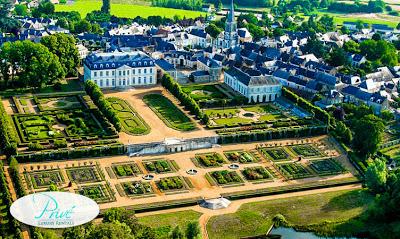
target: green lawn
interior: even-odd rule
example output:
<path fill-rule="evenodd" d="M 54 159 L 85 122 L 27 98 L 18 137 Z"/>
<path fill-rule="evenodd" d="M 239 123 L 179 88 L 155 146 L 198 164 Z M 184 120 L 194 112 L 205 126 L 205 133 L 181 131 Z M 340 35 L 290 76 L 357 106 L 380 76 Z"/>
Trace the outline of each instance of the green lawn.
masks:
<path fill-rule="evenodd" d="M 226 108 L 224 109 L 210 109 L 204 110 L 204 113 L 211 117 L 215 117 L 219 114 L 220 115 L 228 115 L 230 114 L 235 115 L 240 112 L 239 108 Z"/>
<path fill-rule="evenodd" d="M 124 100 L 117 98 L 114 97 L 106 99 L 111 103 L 111 105 L 116 112 L 117 110 L 117 114 L 121 121 L 122 127 L 124 131 L 125 132 L 129 134 L 136 135 L 144 135 L 149 133 L 150 132 L 150 128 L 144 121 L 137 112 L 133 109 L 129 103 Z"/>
<path fill-rule="evenodd" d="M 187 224 L 191 221 L 197 221 L 201 215 L 201 213 L 190 210 L 184 211 L 172 213 L 160 214 L 150 216 L 140 217 L 138 219 L 140 224 L 146 225 L 156 229 L 157 233 L 157 238 L 168 238 L 168 232 L 178 225 L 179 225 L 183 232 L 185 231 Z"/>
<path fill-rule="evenodd" d="M 228 97 L 215 87 L 216 84 L 197 84 L 195 85 L 188 85 L 182 86 L 182 90 L 186 93 L 190 95 L 193 99 L 197 101 L 202 100 L 223 99 Z"/>
<path fill-rule="evenodd" d="M 205 14 L 204 13 L 193 11 L 184 10 L 168 8 L 153 7 L 149 6 L 113 3 L 111 5 L 111 14 L 119 17 L 134 18 L 140 16 L 145 18 L 149 16 L 159 16 L 171 18 L 176 15 L 183 17 L 184 16 L 187 18 L 195 18 Z M 103 1 L 89 0 L 78 0 L 70 5 L 56 4 L 56 12 L 65 11 L 77 11 L 84 17 L 90 12 L 96 10 L 100 10 Z"/>
<path fill-rule="evenodd" d="M 400 162 L 400 145 L 394 145 L 394 146 L 384 149 L 381 151 L 383 154 L 389 156 L 389 157 L 397 162 Z"/>
<path fill-rule="evenodd" d="M 177 106 L 173 104 L 170 100 L 163 96 L 158 94 L 150 94 L 145 96 L 144 96 L 143 100 L 157 115 L 168 127 L 181 131 L 190 131 L 196 128 L 195 124 L 191 121 L 189 117 L 184 114 Z"/>
<path fill-rule="evenodd" d="M 335 222 L 346 221 L 359 215 L 366 209 L 368 204 L 374 199 L 365 192 L 358 189 L 353 191 L 344 191 L 334 192 L 282 199 L 245 204 L 235 213 L 212 217 L 207 224 L 207 228 L 210 239 L 228 239 L 265 234 L 272 224 L 272 219 L 276 214 L 280 214 L 284 215 L 288 222 L 294 225 L 302 226 L 322 223 L 326 221 Z M 332 233 L 336 233 L 333 229 Z"/>
<path fill-rule="evenodd" d="M 251 119 L 236 117 L 232 117 L 234 118 L 229 118 L 213 119 L 214 122 L 218 125 L 230 125 L 240 123 L 250 123 L 254 121 Z"/>

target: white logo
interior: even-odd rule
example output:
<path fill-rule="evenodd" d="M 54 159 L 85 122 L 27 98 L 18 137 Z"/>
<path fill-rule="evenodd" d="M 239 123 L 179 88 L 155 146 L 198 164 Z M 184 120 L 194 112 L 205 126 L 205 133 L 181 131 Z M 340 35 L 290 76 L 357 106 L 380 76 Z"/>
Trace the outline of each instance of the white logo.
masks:
<path fill-rule="evenodd" d="M 91 199 L 81 195 L 65 192 L 42 192 L 40 193 L 30 194 L 19 199 L 12 204 L 10 209 L 11 215 L 19 221 L 26 224 L 37 227 L 50 228 L 65 228 L 80 225 L 92 221 L 99 213 L 99 207 L 97 203 Z"/>

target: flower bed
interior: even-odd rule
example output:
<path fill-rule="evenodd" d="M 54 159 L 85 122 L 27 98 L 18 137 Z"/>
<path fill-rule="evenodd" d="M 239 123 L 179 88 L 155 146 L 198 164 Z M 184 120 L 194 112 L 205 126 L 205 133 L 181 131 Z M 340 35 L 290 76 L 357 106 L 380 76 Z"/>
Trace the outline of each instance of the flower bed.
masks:
<path fill-rule="evenodd" d="M 219 185 L 225 185 L 238 184 L 243 183 L 243 181 L 241 177 L 235 172 L 233 171 L 223 170 L 221 171 L 216 171 L 209 173 L 209 174 L 215 182 Z"/>
<path fill-rule="evenodd" d="M 296 155 L 301 156 L 307 158 L 313 157 L 317 157 L 322 156 L 322 153 L 314 146 L 310 144 L 304 144 L 302 145 L 298 145 L 290 146 L 290 148 Z"/>
<path fill-rule="evenodd" d="M 38 171 L 26 172 L 25 175 L 27 182 L 31 182 L 33 189 L 44 188 L 48 187 L 52 184 L 56 185 L 62 183 L 64 183 L 64 179 L 60 171 L 60 170 L 55 169 L 57 170 L 46 170 Z"/>
<path fill-rule="evenodd" d="M 130 177 L 134 177 L 142 173 L 136 164 L 132 162 L 133 163 L 120 163 L 114 164 L 112 165 L 112 169 L 117 177 L 119 178 Z"/>
<path fill-rule="evenodd" d="M 206 167 L 217 167 L 222 166 L 225 162 L 225 161 L 220 154 L 216 153 L 208 153 L 204 154 L 197 154 L 195 157 L 196 160 L 201 166 Z"/>
<path fill-rule="evenodd" d="M 244 176 L 246 180 L 251 181 L 257 181 L 272 180 L 273 177 L 271 175 L 266 168 L 260 166 L 258 167 L 250 167 L 246 168 L 240 172 L 244 175 Z"/>
<path fill-rule="evenodd" d="M 113 192 L 108 184 L 96 184 L 94 185 L 89 185 L 81 186 L 75 191 L 79 194 L 88 197 L 92 199 L 98 203 L 105 203 L 115 201 L 115 197 Z"/>
<path fill-rule="evenodd" d="M 174 172 L 175 170 L 170 161 L 161 159 L 157 160 L 153 160 L 145 161 L 141 162 L 148 172 L 155 173 L 159 173 L 159 174 L 163 173 L 167 173 Z"/>
<path fill-rule="evenodd" d="M 244 151 L 226 151 L 228 152 L 224 152 L 224 154 L 228 160 L 232 162 L 245 163 L 253 163 L 258 161 L 250 152 Z"/>
<path fill-rule="evenodd" d="M 333 159 L 326 159 L 322 160 L 313 160 L 309 162 L 309 167 L 313 170 L 320 176 L 335 175 L 347 172 L 346 171 L 346 169 L 338 162 Z"/>
<path fill-rule="evenodd" d="M 140 196 L 149 195 L 154 193 L 153 190 L 153 189 L 149 182 L 133 181 L 131 182 L 125 182 L 121 184 L 126 195 L 130 197 Z"/>
<path fill-rule="evenodd" d="M 260 148 L 259 150 L 265 157 L 270 159 L 274 161 L 283 161 L 290 160 L 290 156 L 284 148 L 280 147 L 278 148 Z"/>
<path fill-rule="evenodd" d="M 158 188 L 161 192 L 172 191 L 178 191 L 187 189 L 187 185 L 186 187 L 184 180 L 180 177 L 178 176 L 175 176 L 171 177 L 161 178 L 158 182 L 157 180 L 156 184 Z"/>
<path fill-rule="evenodd" d="M 277 169 L 282 173 L 282 175 L 288 179 L 298 179 L 310 177 L 314 176 L 304 167 L 304 166 L 299 163 L 285 163 L 281 164 L 276 164 Z"/>
<path fill-rule="evenodd" d="M 79 184 L 82 183 L 97 182 L 102 181 L 102 177 L 99 172 L 97 167 L 93 166 L 80 166 L 82 167 L 78 167 L 66 168 L 66 172 L 68 177 L 70 180 Z"/>

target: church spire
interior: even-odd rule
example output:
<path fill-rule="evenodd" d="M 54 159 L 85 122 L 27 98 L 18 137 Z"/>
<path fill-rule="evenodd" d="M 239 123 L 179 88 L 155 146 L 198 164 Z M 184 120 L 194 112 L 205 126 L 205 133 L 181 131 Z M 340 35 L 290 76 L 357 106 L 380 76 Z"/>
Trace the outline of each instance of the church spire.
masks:
<path fill-rule="evenodd" d="M 235 20 L 234 4 L 234 0 L 231 0 L 230 12 L 229 12 L 227 21 L 230 22 L 234 22 Z"/>

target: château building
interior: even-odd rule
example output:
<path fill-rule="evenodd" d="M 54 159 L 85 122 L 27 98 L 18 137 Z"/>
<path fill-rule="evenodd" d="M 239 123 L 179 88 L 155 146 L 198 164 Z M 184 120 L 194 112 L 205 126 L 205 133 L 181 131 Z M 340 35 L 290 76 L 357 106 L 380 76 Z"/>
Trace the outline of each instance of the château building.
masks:
<path fill-rule="evenodd" d="M 93 53 L 86 57 L 83 64 L 84 66 L 84 81 L 92 79 L 100 88 L 121 87 L 143 86 L 154 85 L 157 83 L 156 77 L 157 73 L 155 60 L 143 52 L 139 51 L 133 52 L 122 52 L 100 53 Z"/>

